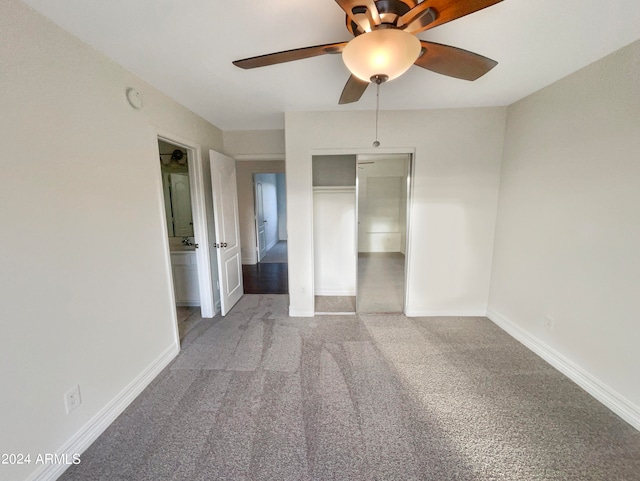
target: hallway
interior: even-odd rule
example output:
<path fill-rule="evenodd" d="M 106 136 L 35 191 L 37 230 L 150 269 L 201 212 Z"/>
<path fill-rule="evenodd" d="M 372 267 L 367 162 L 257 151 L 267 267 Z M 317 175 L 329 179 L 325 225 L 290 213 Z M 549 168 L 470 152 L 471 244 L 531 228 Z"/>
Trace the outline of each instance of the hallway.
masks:
<path fill-rule="evenodd" d="M 288 263 L 287 240 L 279 240 L 272 248 L 268 250 L 265 256 L 261 259 L 260 263 Z"/>
<path fill-rule="evenodd" d="M 279 241 L 269 250 L 261 262 L 251 265 L 242 265 L 244 290 L 245 294 L 288 294 L 288 288 L 287 241 Z"/>

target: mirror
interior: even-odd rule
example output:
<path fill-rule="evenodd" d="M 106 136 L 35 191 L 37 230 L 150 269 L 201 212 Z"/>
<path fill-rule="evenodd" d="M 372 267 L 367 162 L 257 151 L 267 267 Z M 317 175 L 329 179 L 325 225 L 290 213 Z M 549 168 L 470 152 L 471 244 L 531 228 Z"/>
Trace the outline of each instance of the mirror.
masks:
<path fill-rule="evenodd" d="M 398 313 L 404 312 L 405 302 L 405 263 L 407 231 L 407 207 L 410 158 L 408 154 L 357 155 L 357 183 L 358 229 L 357 312 Z"/>
<path fill-rule="evenodd" d="M 314 287 L 316 314 L 355 312 L 372 313 L 403 313 L 405 308 L 406 251 L 408 224 L 409 189 L 411 154 L 358 154 L 354 155 L 316 155 L 312 156 L 313 204 Z"/>
<path fill-rule="evenodd" d="M 194 236 L 191 202 L 187 151 L 167 142 L 158 140 L 160 157 L 167 228 L 169 237 L 190 237 Z"/>

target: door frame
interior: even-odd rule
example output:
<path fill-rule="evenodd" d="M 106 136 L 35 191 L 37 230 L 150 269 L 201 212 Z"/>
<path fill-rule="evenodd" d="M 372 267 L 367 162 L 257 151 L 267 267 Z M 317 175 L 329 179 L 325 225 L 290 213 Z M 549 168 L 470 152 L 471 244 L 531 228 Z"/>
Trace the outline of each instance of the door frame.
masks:
<path fill-rule="evenodd" d="M 189 180 L 191 195 L 191 202 L 194 232 L 194 237 L 199 247 L 195 250 L 200 300 L 201 316 L 205 318 L 213 318 L 216 313 L 214 300 L 213 279 L 211 268 L 211 257 L 207 223 L 205 191 L 204 185 L 202 151 L 200 145 L 195 142 L 175 134 L 154 127 L 153 137 L 157 178 L 159 185 L 159 201 L 163 211 L 162 219 L 165 249 L 165 261 L 172 276 L 171 256 L 166 219 L 162 185 L 162 173 L 159 158 L 158 140 L 162 140 L 187 150 L 187 161 L 189 173 Z M 172 281 L 170 286 L 172 301 L 175 306 L 175 294 Z M 177 316 L 176 318 L 176 332 L 177 330 Z"/>

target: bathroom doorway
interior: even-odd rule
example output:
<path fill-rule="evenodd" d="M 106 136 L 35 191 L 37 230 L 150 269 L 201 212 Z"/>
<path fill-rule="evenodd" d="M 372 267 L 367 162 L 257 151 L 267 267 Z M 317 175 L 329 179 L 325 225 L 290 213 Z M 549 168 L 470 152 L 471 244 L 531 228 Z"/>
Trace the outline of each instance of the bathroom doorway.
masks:
<path fill-rule="evenodd" d="M 203 319 L 213 317 L 215 313 L 212 284 L 211 261 L 207 247 L 208 242 L 206 217 L 203 198 L 199 203 L 198 197 L 204 195 L 201 174 L 198 169 L 199 149 L 158 135 L 158 148 L 166 226 L 166 233 L 169 249 L 174 298 L 176 308 L 178 337 L 181 339 Z"/>

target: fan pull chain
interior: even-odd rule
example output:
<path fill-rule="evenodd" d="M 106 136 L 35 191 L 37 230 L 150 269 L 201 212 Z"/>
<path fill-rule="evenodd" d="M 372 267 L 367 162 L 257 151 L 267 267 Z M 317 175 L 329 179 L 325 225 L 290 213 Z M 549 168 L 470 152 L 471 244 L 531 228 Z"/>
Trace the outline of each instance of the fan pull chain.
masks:
<path fill-rule="evenodd" d="M 373 147 L 379 147 L 380 143 L 378 140 L 378 129 L 379 107 L 379 101 L 380 85 L 384 82 L 388 80 L 388 76 L 386 75 L 381 74 L 372 76 L 370 80 L 377 85 L 376 96 L 376 111 L 375 134 L 375 140 L 373 143 Z"/>
<path fill-rule="evenodd" d="M 379 147 L 380 143 L 378 140 L 378 128 L 379 106 L 379 101 L 380 83 L 376 82 L 377 85 L 376 90 L 376 107 L 375 128 L 375 140 L 373 143 L 373 147 Z"/>

